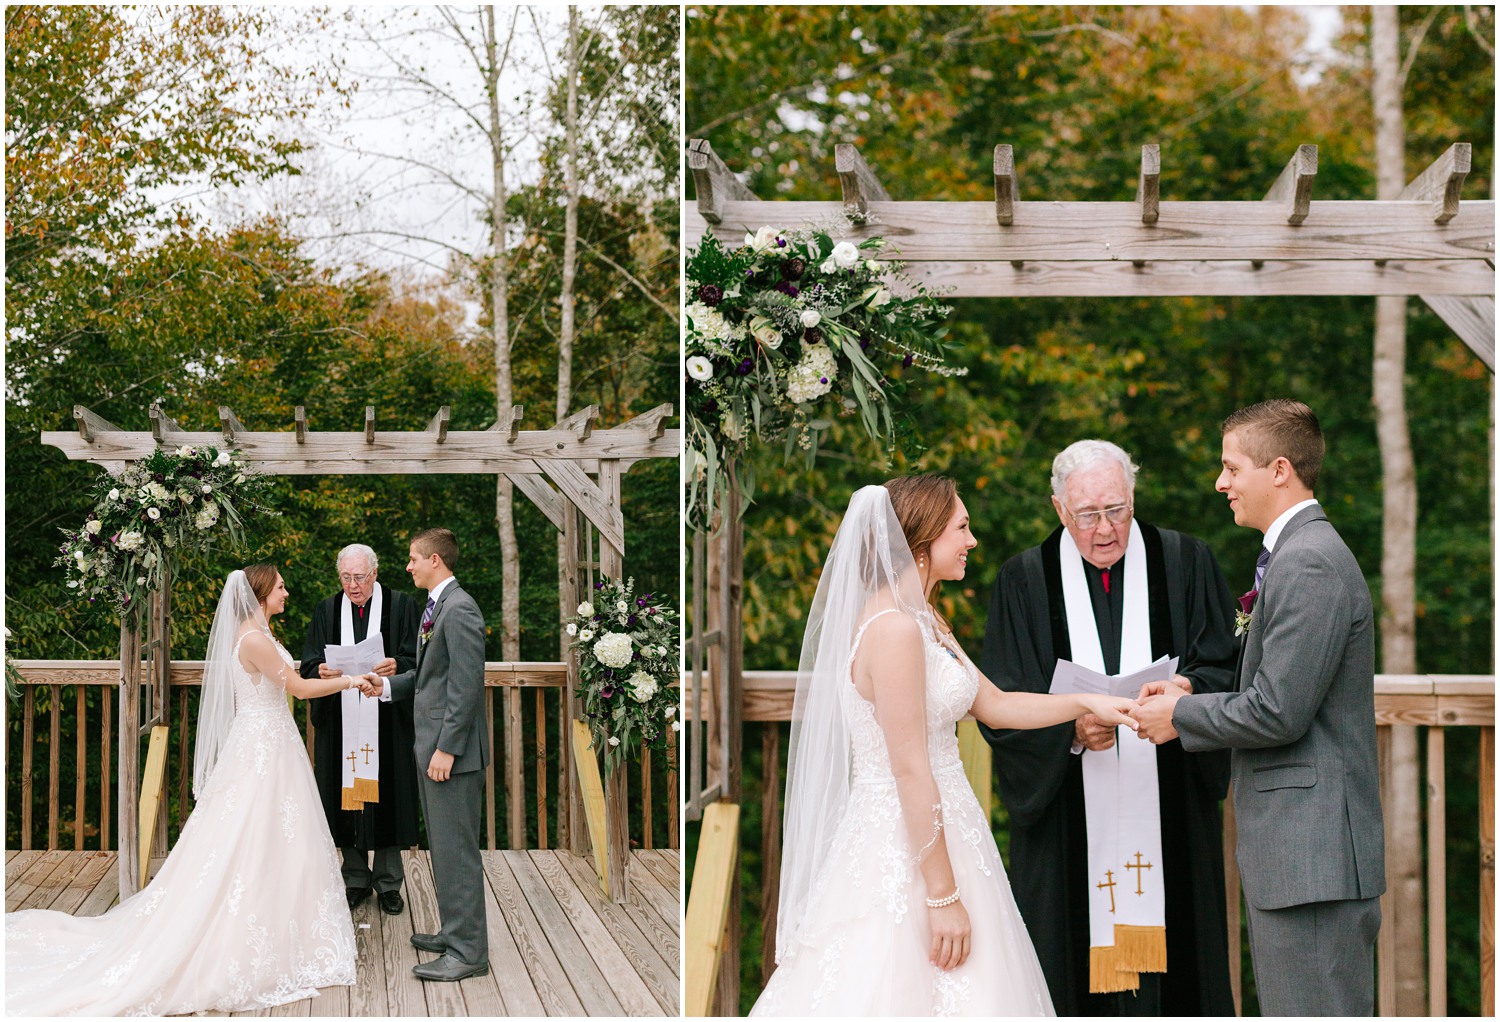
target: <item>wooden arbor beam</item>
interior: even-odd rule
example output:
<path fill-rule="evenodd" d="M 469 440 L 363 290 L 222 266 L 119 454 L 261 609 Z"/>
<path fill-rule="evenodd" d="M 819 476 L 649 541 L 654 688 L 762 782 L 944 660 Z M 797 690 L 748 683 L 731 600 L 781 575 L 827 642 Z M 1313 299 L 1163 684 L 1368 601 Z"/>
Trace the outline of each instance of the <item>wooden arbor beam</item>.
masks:
<path fill-rule="evenodd" d="M 842 191 L 845 216 L 852 222 L 863 222 L 868 213 L 868 202 L 873 201 L 890 202 L 890 197 L 854 144 L 838 143 L 835 147 L 835 164 Z"/>
<path fill-rule="evenodd" d="M 1264 198 L 1264 202 L 1280 206 L 1286 212 L 1286 223 L 1293 225 L 1302 224 L 1309 215 L 1313 182 L 1317 172 L 1318 153 L 1316 145 L 1301 144 Z"/>
<path fill-rule="evenodd" d="M 706 221 L 717 224 L 724 222 L 724 209 L 731 200 L 753 200 L 755 195 L 727 167 L 715 153 L 707 139 L 692 139 L 689 143 L 687 154 L 688 167 L 694 179 L 698 212 Z"/>

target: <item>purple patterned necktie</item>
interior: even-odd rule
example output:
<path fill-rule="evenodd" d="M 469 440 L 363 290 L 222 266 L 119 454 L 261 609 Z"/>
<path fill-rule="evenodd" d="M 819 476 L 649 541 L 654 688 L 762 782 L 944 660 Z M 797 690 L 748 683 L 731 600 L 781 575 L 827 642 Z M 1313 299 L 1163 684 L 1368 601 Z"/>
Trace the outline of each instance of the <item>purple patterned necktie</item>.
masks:
<path fill-rule="evenodd" d="M 1254 578 L 1254 591 L 1259 592 L 1270 556 L 1270 551 L 1263 546 L 1257 559 Z"/>

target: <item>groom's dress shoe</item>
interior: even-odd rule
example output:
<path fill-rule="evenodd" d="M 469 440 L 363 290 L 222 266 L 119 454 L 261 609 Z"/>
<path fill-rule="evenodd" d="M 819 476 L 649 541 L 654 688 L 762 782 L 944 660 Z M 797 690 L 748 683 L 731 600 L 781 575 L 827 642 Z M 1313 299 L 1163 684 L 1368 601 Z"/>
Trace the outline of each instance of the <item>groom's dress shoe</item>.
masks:
<path fill-rule="evenodd" d="M 405 905 L 399 890 L 388 890 L 380 893 L 378 897 L 379 906 L 382 912 L 389 915 L 401 914 Z"/>
<path fill-rule="evenodd" d="M 431 962 L 414 966 L 412 972 L 420 979 L 430 981 L 458 981 L 469 977 L 486 975 L 489 971 L 489 962 L 485 961 L 472 965 L 464 963 L 446 953 L 441 957 Z"/>
<path fill-rule="evenodd" d="M 365 887 L 363 888 L 346 888 L 346 893 L 348 906 L 352 911 L 370 897 L 373 892 L 371 888 Z"/>
<path fill-rule="evenodd" d="M 415 947 L 421 950 L 438 953 L 446 953 L 448 946 L 440 934 L 413 933 L 410 938 L 410 943 Z"/>

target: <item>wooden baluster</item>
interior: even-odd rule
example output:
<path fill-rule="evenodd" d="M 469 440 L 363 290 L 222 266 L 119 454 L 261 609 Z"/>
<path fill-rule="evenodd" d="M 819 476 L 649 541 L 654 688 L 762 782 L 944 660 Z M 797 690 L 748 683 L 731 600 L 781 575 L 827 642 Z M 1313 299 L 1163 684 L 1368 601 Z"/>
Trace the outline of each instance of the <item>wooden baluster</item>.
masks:
<path fill-rule="evenodd" d="M 1430 726 L 1426 729 L 1427 745 L 1427 857 L 1428 971 L 1428 1014 L 1435 1017 L 1446 1016 L 1447 959 L 1446 954 L 1447 921 L 1446 916 L 1446 816 L 1445 729 L 1439 726 Z"/>
<path fill-rule="evenodd" d="M 651 754 L 649 749 L 643 749 L 641 765 L 642 786 L 641 791 L 642 821 L 642 848 L 651 849 L 655 847 L 653 839 L 652 796 L 651 771 Z"/>
<path fill-rule="evenodd" d="M 49 749 L 48 803 L 48 850 L 59 849 L 60 787 L 60 762 L 61 740 L 60 730 L 61 704 L 61 686 L 50 684 Z"/>
<path fill-rule="evenodd" d="M 678 745 L 676 732 L 669 732 L 667 739 L 668 756 L 666 776 L 668 821 L 667 828 L 668 848 L 676 851 L 679 847 L 679 830 Z"/>
<path fill-rule="evenodd" d="M 74 823 L 74 851 L 83 851 L 83 841 L 86 813 L 86 714 L 85 685 L 75 685 L 76 711 L 75 816 Z"/>
<path fill-rule="evenodd" d="M 112 751 L 112 714 L 114 698 L 114 691 L 105 687 L 101 705 L 101 745 L 100 850 L 108 850 L 111 846 L 111 827 L 113 806 L 111 777 L 112 773 L 111 755 Z"/>
<path fill-rule="evenodd" d="M 1480 967 L 1481 1017 L 1495 1017 L 1495 769 L 1495 726 L 1479 726 L 1478 774 L 1479 792 L 1479 883 Z"/>
<path fill-rule="evenodd" d="M 507 687 L 504 692 L 505 777 L 508 847 L 514 849 L 527 848 L 525 810 L 525 790 L 523 762 L 522 717 L 521 693 L 518 688 Z"/>
<path fill-rule="evenodd" d="M 494 729 L 494 689 L 487 686 L 484 693 L 487 735 L 491 753 L 490 761 L 485 769 L 486 841 L 488 850 L 496 850 L 496 818 L 497 812 L 495 774 L 494 764 L 498 751 L 495 744 Z"/>
<path fill-rule="evenodd" d="M 545 849 L 549 848 L 548 833 L 547 786 L 547 755 L 545 697 L 545 689 L 539 687 L 535 694 L 535 709 L 537 800 L 537 829 L 538 839 L 536 848 Z"/>
<path fill-rule="evenodd" d="M 34 740 L 35 686 L 27 685 L 24 691 L 23 706 L 22 767 L 21 791 L 22 817 L 21 850 L 32 849 L 32 841 L 34 782 L 33 772 L 34 752 Z"/>

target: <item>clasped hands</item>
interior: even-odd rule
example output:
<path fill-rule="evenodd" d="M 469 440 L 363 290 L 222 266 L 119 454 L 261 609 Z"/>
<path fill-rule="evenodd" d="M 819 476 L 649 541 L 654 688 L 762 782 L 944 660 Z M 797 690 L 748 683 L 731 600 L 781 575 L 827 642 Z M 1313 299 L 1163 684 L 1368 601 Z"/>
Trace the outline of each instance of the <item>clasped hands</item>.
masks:
<path fill-rule="evenodd" d="M 388 657 L 377 664 L 372 672 L 356 677 L 356 683 L 350 687 L 359 690 L 367 697 L 376 698 L 382 695 L 384 687 L 382 678 L 394 674 L 397 666 L 396 661 Z M 342 672 L 328 666 L 325 662 L 319 665 L 319 674 L 321 678 L 329 679 L 343 676 Z"/>
<path fill-rule="evenodd" d="M 1170 680 L 1150 682 L 1142 686 L 1134 707 L 1124 711 L 1135 720 L 1137 737 L 1159 744 L 1175 739 L 1179 734 L 1172 725 L 1172 715 L 1177 699 L 1192 692 L 1191 680 L 1179 675 Z M 1086 749 L 1094 751 L 1105 751 L 1114 745 L 1116 726 L 1102 721 L 1094 714 L 1086 714 L 1075 721 L 1075 736 L 1078 743 Z"/>

